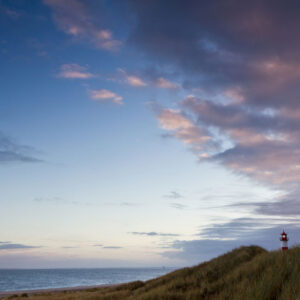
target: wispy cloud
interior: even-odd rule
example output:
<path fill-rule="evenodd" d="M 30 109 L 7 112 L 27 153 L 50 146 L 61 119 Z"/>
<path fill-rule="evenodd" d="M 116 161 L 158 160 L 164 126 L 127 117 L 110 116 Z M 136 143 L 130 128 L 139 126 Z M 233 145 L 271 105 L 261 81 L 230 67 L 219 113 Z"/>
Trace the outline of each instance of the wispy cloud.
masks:
<path fill-rule="evenodd" d="M 33 163 L 42 162 L 42 160 L 35 157 L 34 155 L 35 155 L 37 151 L 33 148 L 28 146 L 18 144 L 16 141 L 0 132 L 0 164 L 3 163 L 11 163 L 16 162 Z"/>
<path fill-rule="evenodd" d="M 153 236 L 170 237 L 174 237 L 179 236 L 179 234 L 169 233 L 153 232 L 130 232 L 130 234 L 136 235 L 149 236 Z"/>
<path fill-rule="evenodd" d="M 121 41 L 114 39 L 113 34 L 111 30 L 105 28 L 101 28 L 97 23 L 97 18 L 94 18 L 91 11 L 88 6 L 88 3 L 76 0 L 44 0 L 45 4 L 52 8 L 54 20 L 59 29 L 71 36 L 82 40 L 91 43 L 97 47 L 100 48 L 111 51 L 117 51 L 121 45 Z"/>
<path fill-rule="evenodd" d="M 100 101 L 101 102 L 106 101 L 118 104 L 123 104 L 122 99 L 123 101 L 123 97 L 120 96 L 115 93 L 110 91 L 106 89 L 101 89 L 99 90 L 91 90 L 89 93 L 91 98 L 96 101 Z"/>
<path fill-rule="evenodd" d="M 206 129 L 199 127 L 194 121 L 190 119 L 182 112 L 178 110 L 162 108 L 163 109 L 157 109 L 157 118 L 161 127 L 164 129 L 169 131 L 167 137 L 171 136 L 179 139 L 186 144 L 191 146 L 193 150 L 198 151 L 202 150 L 201 154 L 206 153 L 206 147 L 213 147 L 210 136 Z"/>
<path fill-rule="evenodd" d="M 266 229 L 273 228 L 282 224 L 283 226 L 295 221 L 294 218 L 268 217 L 245 217 L 241 218 L 237 218 L 223 223 L 207 225 L 201 229 L 198 235 L 205 239 L 218 239 L 222 240 L 231 239 L 237 239 L 248 236 L 250 237 L 253 231 L 263 230 Z"/>
<path fill-rule="evenodd" d="M 41 248 L 41 246 L 34 246 L 22 244 L 9 242 L 1 242 L 0 245 L 0 250 L 11 250 L 26 249 Z"/>
<path fill-rule="evenodd" d="M 160 88 L 169 89 L 178 89 L 179 87 L 179 85 L 164 78 L 161 77 L 156 79 L 155 78 L 154 83 L 155 85 Z"/>
<path fill-rule="evenodd" d="M 184 198 L 181 194 L 175 191 L 172 191 L 168 194 L 163 196 L 166 198 L 175 199 Z"/>
<path fill-rule="evenodd" d="M 129 207 L 137 206 L 140 204 L 133 202 L 120 202 L 119 204 L 120 206 Z"/>
<path fill-rule="evenodd" d="M 88 79 L 94 77 L 95 77 L 95 75 L 87 71 L 87 67 L 81 66 L 77 64 L 73 63 L 74 64 L 63 64 L 60 68 L 60 72 L 58 73 L 58 77 L 60 77 L 70 79 Z"/>
<path fill-rule="evenodd" d="M 116 81 L 120 83 L 124 83 L 134 87 L 140 87 L 153 86 L 158 88 L 167 89 L 172 89 L 174 90 L 179 88 L 179 85 L 166 79 L 167 78 L 159 77 L 154 77 L 144 73 L 139 75 L 135 74 L 132 74 L 125 70 L 126 69 L 119 68 L 118 70 L 118 74 L 111 78 L 109 79 L 115 81 Z"/>
<path fill-rule="evenodd" d="M 18 18 L 23 14 L 20 12 L 15 10 L 4 6 L 0 4 L 0 11 L 2 11 L 9 17 L 14 20 L 20 19 Z"/>
<path fill-rule="evenodd" d="M 47 51 L 47 45 L 43 42 L 36 38 L 29 38 L 27 41 L 27 43 L 28 47 L 32 49 L 35 52 L 37 56 L 42 57 L 49 57 L 49 55 Z"/>
<path fill-rule="evenodd" d="M 37 197 L 33 199 L 34 202 L 41 203 L 57 205 L 62 205 L 83 206 L 111 206 L 126 207 L 130 208 L 131 207 L 135 207 L 140 205 L 139 203 L 131 202 L 113 202 L 115 203 L 109 202 L 98 202 L 81 201 L 73 200 L 69 200 L 58 197 L 54 196 L 56 197 Z"/>
<path fill-rule="evenodd" d="M 261 215 L 280 216 L 284 217 L 293 216 L 298 216 L 300 215 L 299 194 L 299 190 L 297 190 L 292 192 L 288 192 L 275 198 L 270 201 L 262 201 L 250 202 L 252 201 L 244 202 L 238 202 L 228 205 L 228 207 L 239 208 L 243 209 L 251 210 L 255 213 Z"/>
<path fill-rule="evenodd" d="M 85 202 L 70 200 L 66 200 L 59 197 L 38 197 L 34 198 L 34 201 L 40 203 L 46 203 L 58 205 L 67 205 L 84 206 L 89 206 L 98 205 L 95 203 L 89 202 Z"/>
<path fill-rule="evenodd" d="M 141 205 L 140 203 L 132 202 L 105 202 L 104 205 L 107 206 L 113 206 L 128 207 L 132 207 Z"/>
<path fill-rule="evenodd" d="M 45 202 L 60 203 L 65 203 L 65 201 L 59 197 L 37 197 L 33 199 L 35 200 L 33 201 L 38 202 Z"/>
<path fill-rule="evenodd" d="M 135 75 L 130 75 L 123 69 L 119 68 L 118 71 L 121 78 L 121 82 L 124 82 L 132 86 L 137 87 L 143 87 L 147 86 L 147 83 L 141 78 Z"/>
<path fill-rule="evenodd" d="M 182 210 L 188 207 L 186 206 L 188 205 L 184 205 L 180 203 L 170 203 L 170 207 L 177 209 Z"/>
<path fill-rule="evenodd" d="M 106 246 L 102 244 L 94 244 L 93 247 L 98 247 L 104 249 L 121 249 L 124 247 L 118 246 Z"/>

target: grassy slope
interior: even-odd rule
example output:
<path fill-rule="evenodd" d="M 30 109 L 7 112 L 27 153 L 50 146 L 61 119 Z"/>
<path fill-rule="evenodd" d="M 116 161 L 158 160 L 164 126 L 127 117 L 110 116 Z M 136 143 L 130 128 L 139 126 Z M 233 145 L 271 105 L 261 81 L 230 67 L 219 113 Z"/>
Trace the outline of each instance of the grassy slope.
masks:
<path fill-rule="evenodd" d="M 110 288 L 94 289 L 83 291 L 70 291 L 59 293 L 35 295 L 29 297 L 36 300 L 43 299 L 59 300 L 76 299 L 98 300 L 127 299 L 152 300 L 167 299 L 171 300 L 188 299 L 212 299 L 216 300 L 221 299 L 239 299 L 244 300 L 248 299 L 271 300 L 293 300 L 300 299 L 300 248 L 293 248 L 284 253 L 280 251 L 268 252 L 259 247 L 253 246 L 239 248 L 212 260 L 194 267 L 181 269 L 156 279 L 145 282 L 135 282 Z"/>

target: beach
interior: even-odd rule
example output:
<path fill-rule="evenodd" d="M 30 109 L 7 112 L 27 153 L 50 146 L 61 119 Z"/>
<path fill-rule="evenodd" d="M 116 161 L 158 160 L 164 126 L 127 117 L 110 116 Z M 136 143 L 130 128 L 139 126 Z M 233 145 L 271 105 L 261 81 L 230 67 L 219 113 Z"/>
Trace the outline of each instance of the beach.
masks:
<path fill-rule="evenodd" d="M 75 291 L 73 292 L 79 291 L 83 291 L 93 289 L 98 289 L 110 287 L 114 287 L 119 285 L 121 284 L 101 284 L 103 285 L 83 286 L 72 287 L 58 288 L 36 289 L 34 290 L 24 290 L 10 291 L 0 292 L 0 299 L 4 299 L 9 296 L 16 295 L 20 296 L 25 294 L 29 295 L 38 294 L 48 294 L 64 292 L 70 292 Z"/>
<path fill-rule="evenodd" d="M 144 286 L 146 284 L 141 281 L 134 281 L 129 283 L 117 284 L 111 284 L 88 286 L 83 286 L 60 288 L 37 289 L 35 290 L 21 290 L 5 292 L 0 292 L 0 299 L 10 299 L 29 298 L 34 297 L 35 300 L 44 300 L 49 299 L 53 300 L 82 299 L 102 299 L 108 297 L 113 297 L 113 299 L 124 299 L 131 295 L 132 291 Z"/>

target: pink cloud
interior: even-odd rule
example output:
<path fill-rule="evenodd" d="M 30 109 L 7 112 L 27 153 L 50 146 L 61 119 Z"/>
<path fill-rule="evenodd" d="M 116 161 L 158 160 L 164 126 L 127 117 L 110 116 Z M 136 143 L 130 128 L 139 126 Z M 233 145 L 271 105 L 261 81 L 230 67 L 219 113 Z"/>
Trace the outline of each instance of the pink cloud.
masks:
<path fill-rule="evenodd" d="M 246 175 L 261 182 L 284 189 L 294 190 L 298 185 L 300 178 L 300 129 L 299 111 L 288 109 L 279 110 L 271 114 L 262 109 L 250 107 L 245 103 L 219 104 L 209 101 L 190 96 L 181 101 L 181 110 L 176 110 L 165 108 L 160 110 L 156 115 L 162 129 L 169 131 L 168 135 L 178 139 L 190 147 L 200 160 L 207 160 L 221 163 L 235 172 Z"/>
<path fill-rule="evenodd" d="M 181 129 L 185 129 L 193 127 L 193 123 L 188 119 L 182 115 L 181 116 L 180 112 L 172 109 L 162 109 L 158 115 L 157 117 L 160 124 L 163 129 L 172 130 Z"/>
<path fill-rule="evenodd" d="M 275 56 L 270 56 L 262 60 L 260 59 L 255 60 L 250 66 L 253 73 L 256 74 L 257 78 L 260 79 L 252 89 L 254 94 L 261 95 L 276 95 L 276 93 L 284 91 L 288 92 L 289 88 L 294 84 L 298 85 L 300 78 L 300 65 L 298 61 L 292 61 L 286 60 Z"/>
<path fill-rule="evenodd" d="M 224 93 L 225 96 L 231 101 L 237 104 L 245 101 L 245 98 L 242 91 L 239 87 L 231 87 L 233 88 L 226 89 Z"/>
<path fill-rule="evenodd" d="M 60 69 L 61 69 L 60 73 L 58 75 L 59 77 L 71 79 L 88 79 L 94 77 L 95 77 L 95 75 L 87 71 L 87 68 L 79 65 L 77 64 L 63 64 Z"/>
<path fill-rule="evenodd" d="M 97 25 L 86 5 L 86 3 L 75 0 L 44 0 L 45 4 L 52 8 L 53 12 L 54 20 L 59 29 L 68 34 L 79 39 L 85 40 L 95 45 L 96 47 L 108 50 L 109 51 L 114 51 L 118 50 L 121 45 L 121 42 L 113 38 L 113 35 L 111 31 L 107 29 L 101 28 Z"/>
<path fill-rule="evenodd" d="M 179 88 L 178 84 L 172 82 L 167 80 L 167 79 L 160 77 L 155 80 L 155 85 L 160 88 L 171 89 L 177 89 Z"/>
<path fill-rule="evenodd" d="M 104 89 L 99 89 L 101 90 L 91 90 L 90 92 L 90 96 L 93 100 L 98 101 L 107 101 L 119 104 L 122 104 L 123 97 L 120 96 L 108 90 Z"/>
<path fill-rule="evenodd" d="M 195 125 L 193 121 L 190 120 L 183 115 L 178 111 L 171 109 L 162 109 L 157 113 L 157 118 L 160 124 L 161 128 L 171 131 L 171 136 L 178 138 L 186 144 L 191 145 L 193 150 L 202 151 L 204 145 L 210 141 L 211 137 L 207 134 L 205 130 Z"/>
<path fill-rule="evenodd" d="M 143 80 L 136 76 L 128 76 L 127 79 L 129 85 L 137 87 L 145 86 L 147 85 Z"/>
<path fill-rule="evenodd" d="M 147 75 L 139 76 L 135 74 L 131 74 L 125 70 L 119 67 L 118 72 L 118 74 L 111 80 L 114 80 L 121 83 L 125 83 L 132 86 L 137 87 L 143 87 L 147 86 L 152 85 L 158 88 L 167 89 L 178 89 L 179 85 L 166 79 L 162 77 L 149 78 Z"/>
<path fill-rule="evenodd" d="M 119 67 L 118 71 L 123 81 L 128 84 L 135 87 L 143 87 L 147 86 L 147 84 L 143 79 L 139 77 L 134 75 L 130 75 L 124 70 L 120 68 Z"/>

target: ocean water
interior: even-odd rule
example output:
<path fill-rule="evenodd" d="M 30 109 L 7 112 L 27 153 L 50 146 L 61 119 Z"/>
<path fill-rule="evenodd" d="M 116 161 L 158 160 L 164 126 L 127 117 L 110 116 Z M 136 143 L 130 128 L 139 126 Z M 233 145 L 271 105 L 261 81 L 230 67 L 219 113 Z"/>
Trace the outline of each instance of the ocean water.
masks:
<path fill-rule="evenodd" d="M 28 290 L 52 288 L 72 287 L 81 286 L 88 286 L 106 284 L 112 284 L 123 283 L 138 280 L 142 280 L 142 281 L 158 277 L 175 269 L 168 268 L 94 268 L 92 269 L 19 269 L 0 269 L 0 291 L 7 291 Z"/>

